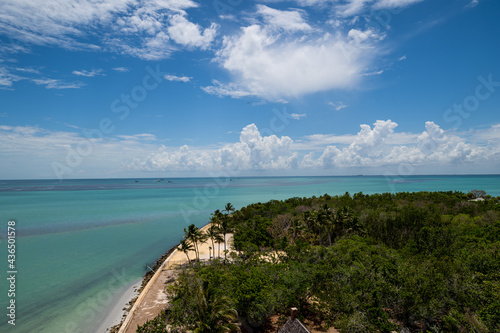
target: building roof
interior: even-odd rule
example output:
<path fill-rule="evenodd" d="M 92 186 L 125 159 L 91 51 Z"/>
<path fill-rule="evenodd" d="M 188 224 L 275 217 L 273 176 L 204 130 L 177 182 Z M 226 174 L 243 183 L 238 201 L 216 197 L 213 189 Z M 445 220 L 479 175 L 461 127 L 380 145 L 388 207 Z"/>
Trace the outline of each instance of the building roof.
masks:
<path fill-rule="evenodd" d="M 285 324 L 278 332 L 279 333 L 310 333 L 310 332 L 298 319 L 294 318 L 289 318 Z"/>

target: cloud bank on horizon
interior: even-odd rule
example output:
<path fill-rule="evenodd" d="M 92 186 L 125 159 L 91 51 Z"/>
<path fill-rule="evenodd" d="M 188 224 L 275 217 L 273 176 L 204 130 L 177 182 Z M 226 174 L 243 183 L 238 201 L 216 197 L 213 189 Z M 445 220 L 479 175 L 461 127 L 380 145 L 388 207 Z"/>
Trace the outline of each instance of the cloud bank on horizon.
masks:
<path fill-rule="evenodd" d="M 345 174 L 348 170 L 377 175 L 398 175 L 414 174 L 417 170 L 445 173 L 451 168 L 458 173 L 470 173 L 478 168 L 484 172 L 494 173 L 496 169 L 488 167 L 489 163 L 497 164 L 500 160 L 500 124 L 470 133 L 447 132 L 431 121 L 426 122 L 423 131 L 419 133 L 396 132 L 398 124 L 390 120 L 377 120 L 373 125 L 363 124 L 356 135 L 313 135 L 294 140 L 288 136 L 263 135 L 254 123 L 242 128 L 237 142 L 224 143 L 217 146 L 193 147 L 186 145 L 177 148 L 164 146 L 154 135 L 148 134 L 102 138 L 94 135 L 86 138 L 72 132 L 54 132 L 36 127 L 18 127 L 0 126 L 0 149 L 6 152 L 5 156 L 25 156 L 18 168 L 22 169 L 32 162 L 47 166 L 43 170 L 45 177 L 54 178 L 97 177 L 96 171 L 100 170 L 102 176 L 126 177 L 136 174 L 144 176 L 165 173 L 178 176 L 190 176 L 209 173 L 226 172 L 241 175 L 256 175 L 263 171 L 276 171 L 299 175 Z"/>
<path fill-rule="evenodd" d="M 0 178 L 117 177 L 164 174 L 198 176 L 210 171 L 235 170 L 247 175 L 285 172 L 290 175 L 360 174 L 400 173 L 401 166 L 410 165 L 418 173 L 495 173 L 500 163 L 500 124 L 497 116 L 500 105 L 500 76 L 496 60 L 500 52 L 495 40 L 481 50 L 477 33 L 498 36 L 494 30 L 472 24 L 470 35 L 459 35 L 436 28 L 446 24 L 464 26 L 453 17 L 474 20 L 500 5 L 486 0 L 459 0 L 449 4 L 435 4 L 428 0 L 263 0 L 252 2 L 222 0 L 205 2 L 190 0 L 88 0 L 73 1 L 3 0 L 0 5 L 0 97 L 4 101 L 0 114 L 0 157 L 3 161 Z M 288 104 L 287 125 L 283 132 L 268 130 L 270 104 Z M 109 132 L 88 136 L 88 127 L 120 114 L 122 122 L 114 122 Z M 477 43 L 462 52 L 464 42 Z M 163 71 L 153 74 L 160 65 Z M 33 96 L 32 104 L 25 96 Z"/>

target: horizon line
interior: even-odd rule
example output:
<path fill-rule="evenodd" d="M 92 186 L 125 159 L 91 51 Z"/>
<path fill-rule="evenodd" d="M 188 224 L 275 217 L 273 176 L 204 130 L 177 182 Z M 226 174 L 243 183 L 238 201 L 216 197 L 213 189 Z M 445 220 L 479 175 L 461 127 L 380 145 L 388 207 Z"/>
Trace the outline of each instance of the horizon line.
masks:
<path fill-rule="evenodd" d="M 500 174 L 468 174 L 421 174 L 405 175 L 393 174 L 383 175 L 379 174 L 367 175 L 363 174 L 351 175 L 302 175 L 280 176 L 240 176 L 228 177 L 222 176 L 218 177 L 212 176 L 203 176 L 181 177 L 177 176 L 167 177 L 125 177 L 97 178 L 69 178 L 65 179 L 49 178 L 34 178 L 12 179 L 0 179 L 0 181 L 35 181 L 39 180 L 54 181 L 60 182 L 74 180 L 129 180 L 152 179 L 200 179 L 221 178 L 223 177 L 231 179 L 252 178 L 309 178 L 332 177 L 403 177 L 438 176 L 500 176 Z"/>

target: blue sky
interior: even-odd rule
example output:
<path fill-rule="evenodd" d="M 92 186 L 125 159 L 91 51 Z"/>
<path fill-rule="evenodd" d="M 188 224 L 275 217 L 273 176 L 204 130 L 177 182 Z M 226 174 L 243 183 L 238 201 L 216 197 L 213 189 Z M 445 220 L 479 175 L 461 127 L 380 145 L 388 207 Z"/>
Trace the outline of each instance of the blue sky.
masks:
<path fill-rule="evenodd" d="M 236 176 L 274 175 L 427 174 L 498 173 L 500 162 L 500 28 L 497 23 L 500 2 L 492 0 L 268 0 L 254 1 L 232 0 L 199 1 L 191 0 L 94 0 L 72 1 L 4 0 L 0 4 L 0 179 L 48 178 L 173 177 L 225 174 Z"/>

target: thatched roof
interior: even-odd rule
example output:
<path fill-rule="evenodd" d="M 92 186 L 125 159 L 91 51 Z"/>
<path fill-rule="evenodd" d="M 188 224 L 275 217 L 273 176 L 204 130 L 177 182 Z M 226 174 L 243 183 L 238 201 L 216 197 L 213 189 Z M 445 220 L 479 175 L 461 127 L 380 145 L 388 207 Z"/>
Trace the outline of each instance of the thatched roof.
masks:
<path fill-rule="evenodd" d="M 310 333 L 310 332 L 298 319 L 294 318 L 289 318 L 285 324 L 278 332 L 279 333 Z"/>

